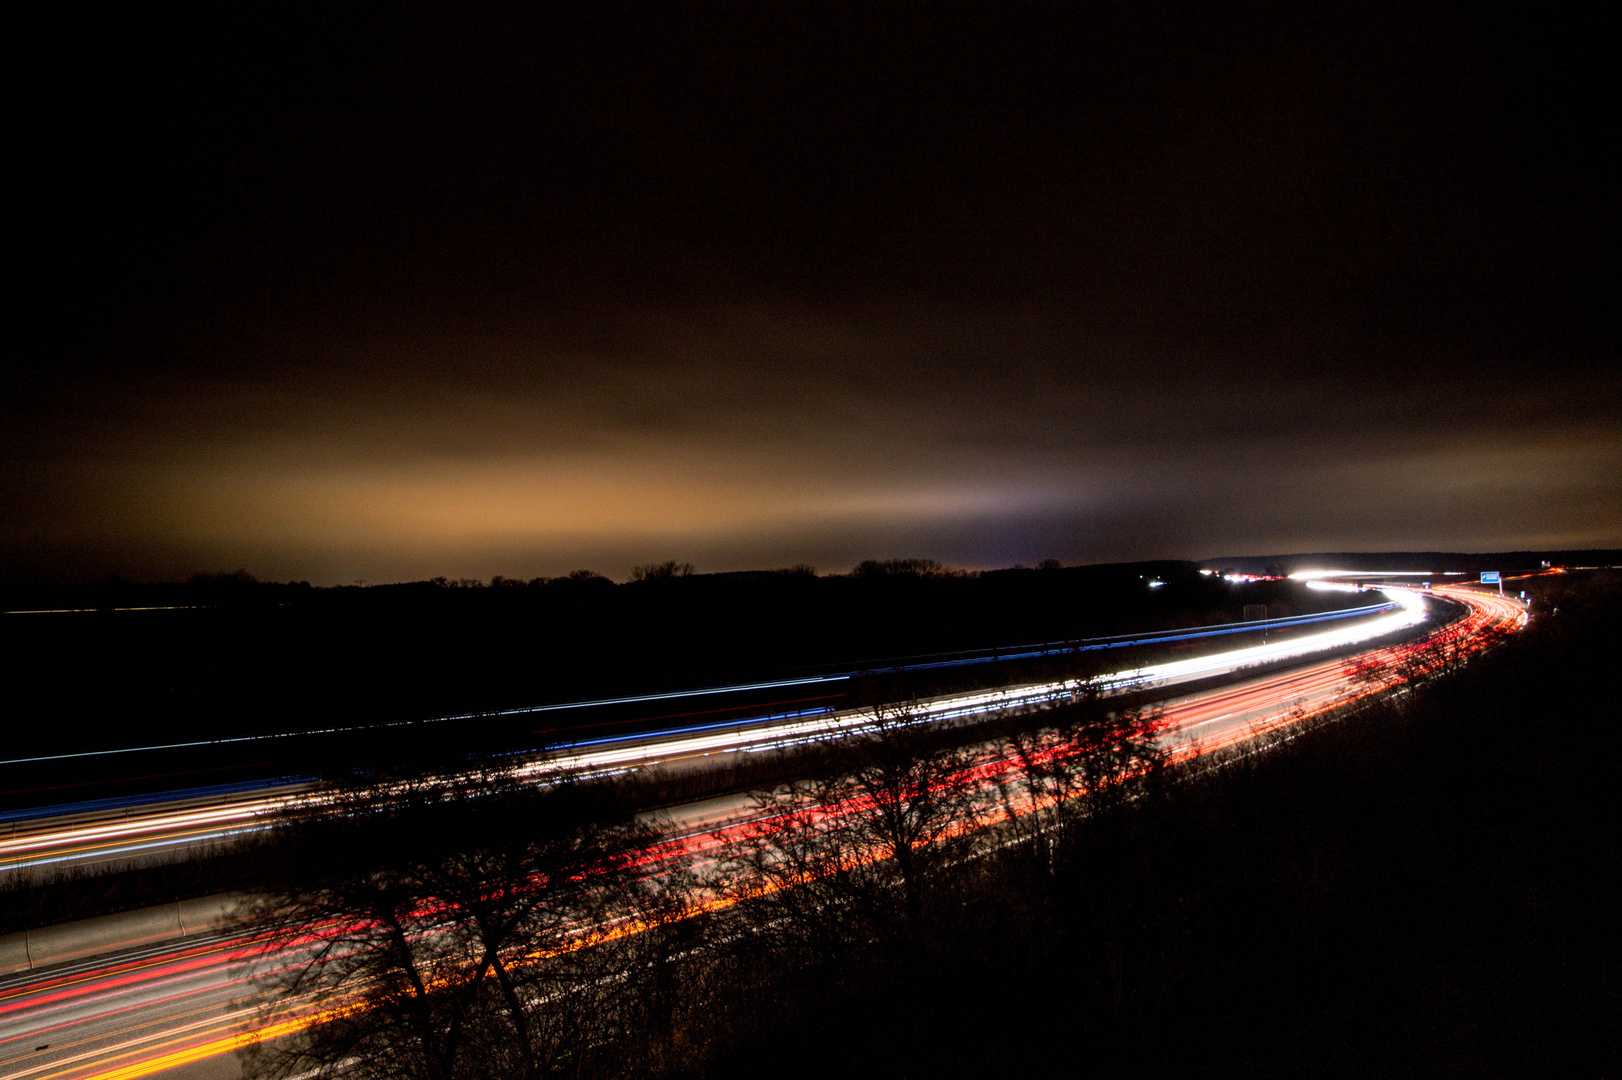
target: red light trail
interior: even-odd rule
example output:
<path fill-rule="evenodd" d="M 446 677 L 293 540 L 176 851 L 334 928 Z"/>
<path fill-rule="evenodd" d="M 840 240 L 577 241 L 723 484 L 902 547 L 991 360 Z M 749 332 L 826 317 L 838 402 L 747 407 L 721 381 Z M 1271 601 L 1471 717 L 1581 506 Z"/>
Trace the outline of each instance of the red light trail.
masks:
<path fill-rule="evenodd" d="M 211 939 L 153 947 L 118 959 L 75 963 L 38 976 L 16 976 L 0 981 L 0 1067 L 15 1080 L 132 1080 L 295 1032 L 328 1014 L 296 1001 L 262 1014 L 247 967 L 264 944 L 250 935 L 225 933 Z M 1431 592 L 1467 606 L 1463 617 L 1418 639 L 1343 658 L 1330 659 L 1166 701 L 1160 727 L 1175 761 L 1234 746 L 1381 691 L 1379 685 L 1358 675 L 1376 669 L 1422 675 L 1480 652 L 1525 623 L 1526 613 L 1517 601 L 1462 586 L 1444 586 Z M 713 862 L 752 830 L 773 827 L 743 798 L 695 804 L 674 815 L 679 835 L 649 851 L 638 861 L 652 872 L 676 858 Z M 1022 767 L 1016 757 L 985 750 L 957 780 L 978 786 L 983 796 L 976 811 L 954 828 L 965 832 L 1040 806 L 997 798 L 993 793 Z M 605 931 L 614 936 L 637 932 L 638 926 L 624 922 Z M 694 909 L 711 910 L 730 901 L 707 896 Z M 857 813 L 863 808 L 852 802 L 840 812 Z M 850 857 L 864 861 L 875 856 L 857 851 Z"/>

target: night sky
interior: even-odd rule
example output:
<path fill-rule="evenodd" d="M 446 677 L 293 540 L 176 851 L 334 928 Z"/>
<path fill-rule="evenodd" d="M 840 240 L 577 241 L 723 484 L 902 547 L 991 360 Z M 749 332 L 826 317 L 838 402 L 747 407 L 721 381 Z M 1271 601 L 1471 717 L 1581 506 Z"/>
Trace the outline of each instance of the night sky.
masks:
<path fill-rule="evenodd" d="M 622 579 L 634 563 L 677 558 L 707 571 L 806 563 L 837 572 L 864 558 L 924 556 L 967 567 L 1318 550 L 1622 547 L 1622 375 L 1616 336 L 1616 62 L 1611 31 L 1556 8 L 1293 6 L 1194 17 L 1179 8 L 746 4 L 598 6 L 568 17 L 277 7 L 263 15 L 77 11 L 13 30 L 10 368 L 0 400 L 0 579 L 171 579 L 222 568 L 318 583 L 558 574 L 584 565 Z"/>

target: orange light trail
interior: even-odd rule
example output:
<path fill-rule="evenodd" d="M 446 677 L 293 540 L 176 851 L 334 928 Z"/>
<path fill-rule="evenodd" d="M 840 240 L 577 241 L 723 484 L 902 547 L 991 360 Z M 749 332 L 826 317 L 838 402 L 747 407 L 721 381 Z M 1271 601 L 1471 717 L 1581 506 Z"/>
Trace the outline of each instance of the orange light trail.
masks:
<path fill-rule="evenodd" d="M 1166 740 L 1172 743 L 1172 761 L 1184 761 L 1241 743 L 1379 693 L 1379 689 L 1351 685 L 1345 660 L 1336 659 L 1281 673 L 1249 686 L 1210 692 L 1167 711 L 1162 721 Z M 135 1047 L 153 1035 L 94 1052 L 58 1071 L 18 1074 L 29 1080 L 132 1080 L 243 1048 L 255 1042 L 285 1037 L 342 1012 L 343 1007 L 284 1016 L 258 1028 L 242 1028 L 239 1019 L 199 1023 L 196 1029 L 155 1045 Z M 1473 655 L 1526 623 L 1526 611 L 1513 599 L 1460 586 L 1443 586 L 1430 591 L 1467 605 L 1465 616 L 1417 640 L 1358 655 L 1358 662 L 1395 663 L 1415 659 L 1428 644 L 1444 641 L 1456 644 L 1460 655 Z M 707 833 L 695 833 L 657 845 L 638 861 L 656 874 L 658 866 L 674 857 L 712 858 L 747 829 L 760 829 L 762 822 L 758 819 L 731 824 Z M 154 968 L 165 972 L 239 962 L 256 947 L 244 939 L 225 947 L 189 951 L 162 964 L 131 964 L 120 978 L 132 983 Z M 951 829 L 956 835 L 1044 808 L 1053 798 L 1027 797 L 1020 802 L 990 801 Z M 597 930 L 525 959 L 534 961 L 643 932 L 648 925 L 629 919 Z M 986 755 L 967 770 L 966 778 L 988 790 L 1020 768 L 1012 757 Z M 110 972 L 64 980 L 52 994 L 97 993 L 107 985 L 89 985 Z M 1200 729 L 1229 718 L 1259 712 L 1263 714 L 1241 728 L 1230 729 L 1213 738 L 1200 738 Z M 710 895 L 690 904 L 684 917 L 719 910 L 738 902 L 738 897 Z M 879 859 L 879 852 L 851 852 L 859 864 Z M 0 995 L 0 1012 L 25 1006 L 23 1002 L 6 1003 L 7 995 Z M 760 896 L 786 885 L 762 881 Z M 860 813 L 860 799 L 835 813 Z M 100 1071 L 81 1072 L 86 1065 Z"/>

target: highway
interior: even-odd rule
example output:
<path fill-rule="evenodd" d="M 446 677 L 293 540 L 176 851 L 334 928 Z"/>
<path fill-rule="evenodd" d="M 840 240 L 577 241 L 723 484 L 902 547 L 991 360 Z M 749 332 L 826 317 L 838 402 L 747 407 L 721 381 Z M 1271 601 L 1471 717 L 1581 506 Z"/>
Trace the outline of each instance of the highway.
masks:
<path fill-rule="evenodd" d="M 113 955 L 0 977 L 0 1074 L 20 1080 L 125 1080 L 160 1073 L 180 1078 L 236 1076 L 237 1064 L 230 1051 L 253 1037 L 273 1037 L 304 1022 L 293 1004 L 281 1019 L 260 1020 L 244 965 L 252 943 L 224 928 Z M 1391 645 L 1425 615 L 1418 592 L 1392 590 L 1402 604 L 1373 635 L 1301 644 L 1302 638 L 1216 655 L 1110 675 L 1114 687 L 1172 686 L 1268 664 L 1267 671 L 1212 688 L 1196 689 L 1164 701 L 1165 739 L 1174 756 L 1184 758 L 1229 746 L 1343 704 L 1371 689 L 1350 679 L 1345 651 L 1360 640 L 1371 647 L 1358 656 L 1397 659 L 1421 646 L 1412 641 Z M 687 731 L 573 747 L 530 765 L 537 780 L 560 770 L 603 770 L 702 763 L 708 755 L 756 753 L 811 738 L 835 737 L 860 725 L 861 717 L 850 714 L 755 725 L 733 725 L 724 731 Z M 1470 589 L 1445 587 L 1435 592 L 1469 606 L 1465 618 L 1434 631 L 1473 648 L 1525 623 L 1524 609 L 1513 601 Z M 915 714 L 919 722 L 952 723 L 997 710 L 1030 705 L 1069 690 L 1061 684 L 1047 684 L 990 694 L 956 695 L 925 703 Z M 678 833 L 698 855 L 718 842 L 715 832 L 746 824 L 753 804 L 741 796 L 690 805 L 673 814 Z M 161 809 L 148 816 L 149 827 L 180 830 L 230 827 L 238 807 Z M 69 843 L 125 842 L 160 834 L 78 833 Z M 271 1026 L 246 1032 L 248 1017 Z"/>
<path fill-rule="evenodd" d="M 280 812 L 308 797 L 314 785 L 288 784 L 271 789 L 255 785 L 151 805 L 117 805 L 64 815 L 21 817 L 0 828 L 0 870 L 72 866 L 88 868 L 131 864 L 204 851 L 236 835 L 262 828 Z M 1103 675 L 1092 682 L 1105 693 L 1170 687 L 1344 647 L 1409 629 L 1423 617 L 1422 600 L 1413 592 L 1395 592 L 1382 602 L 1323 614 L 1070 643 L 1070 651 L 1108 650 L 1125 646 L 1213 640 L 1240 630 L 1291 631 L 1283 640 Z M 761 753 L 832 737 L 866 726 L 872 719 L 864 710 L 814 710 L 595 738 L 560 747 L 538 756 L 520 772 L 538 782 L 561 773 L 584 775 L 638 768 L 702 765 L 717 754 Z M 972 721 L 989 713 L 1038 705 L 1073 692 L 1073 683 L 1064 681 L 986 692 L 949 695 L 917 703 L 918 720 L 937 723 Z M 984 662 L 983 655 L 898 665 L 895 671 Z M 1004 651 L 1003 660 L 1047 656 L 1062 650 L 1054 644 Z M 762 684 L 645 696 L 639 700 L 759 688 Z M 820 680 L 851 679 L 852 673 L 815 677 Z M 574 703 L 573 708 L 621 701 Z M 1320 583 L 1319 588 L 1356 589 Z"/>

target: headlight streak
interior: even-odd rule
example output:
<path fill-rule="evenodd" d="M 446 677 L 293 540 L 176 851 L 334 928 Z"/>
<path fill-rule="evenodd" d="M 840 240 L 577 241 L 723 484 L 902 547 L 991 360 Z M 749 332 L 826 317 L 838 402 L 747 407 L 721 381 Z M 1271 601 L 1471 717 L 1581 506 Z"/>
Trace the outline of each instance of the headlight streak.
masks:
<path fill-rule="evenodd" d="M 1138 668 L 1097 677 L 1084 685 L 1064 680 L 1006 690 L 953 695 L 917 703 L 910 708 L 917 722 L 942 722 L 1037 706 L 1090 689 L 1108 693 L 1167 686 L 1353 645 L 1411 628 L 1426 618 L 1423 597 L 1405 590 L 1386 590 L 1397 611 L 1348 627 L 1283 641 Z M 531 778 L 653 763 L 718 752 L 755 752 L 790 747 L 865 730 L 872 724 L 867 712 L 841 712 L 820 718 L 763 727 L 745 727 L 747 720 L 736 723 L 731 731 L 646 742 L 647 736 L 620 736 L 594 741 L 595 749 L 557 753 L 520 768 L 516 775 Z M 612 749 L 613 742 L 635 744 Z"/>

